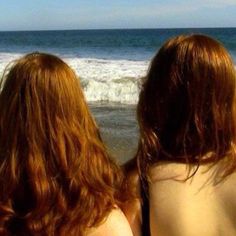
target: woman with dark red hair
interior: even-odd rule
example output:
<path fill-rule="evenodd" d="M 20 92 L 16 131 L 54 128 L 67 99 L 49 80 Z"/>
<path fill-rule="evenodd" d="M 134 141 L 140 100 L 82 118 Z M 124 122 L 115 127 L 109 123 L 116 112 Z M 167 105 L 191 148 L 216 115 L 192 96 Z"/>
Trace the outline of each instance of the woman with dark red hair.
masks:
<path fill-rule="evenodd" d="M 142 235 L 179 236 L 191 236 L 195 235 L 208 236 L 214 236 L 218 235 L 231 236 L 236 235 L 236 121 L 235 113 L 236 105 L 235 101 L 236 75 L 233 62 L 225 48 L 217 41 L 207 36 L 201 35 L 188 35 L 173 38 L 167 41 L 152 60 L 148 74 L 141 90 L 137 111 L 138 120 L 140 129 L 140 138 L 136 158 L 126 165 L 129 181 L 129 188 L 134 190 L 139 196 L 136 200 L 128 202 L 124 209 L 136 235 Z"/>
<path fill-rule="evenodd" d="M 58 57 L 42 53 L 31 53 L 16 61 L 8 71 L 1 81 L 0 101 L 0 235 L 9 236 L 16 235 L 23 236 L 38 235 L 42 236 L 87 235 L 99 236 L 112 235 L 131 236 L 132 232 L 125 217 L 118 207 L 121 201 L 120 188 L 123 178 L 120 169 L 110 158 L 100 137 L 99 131 L 86 103 L 77 77 L 70 67 Z"/>

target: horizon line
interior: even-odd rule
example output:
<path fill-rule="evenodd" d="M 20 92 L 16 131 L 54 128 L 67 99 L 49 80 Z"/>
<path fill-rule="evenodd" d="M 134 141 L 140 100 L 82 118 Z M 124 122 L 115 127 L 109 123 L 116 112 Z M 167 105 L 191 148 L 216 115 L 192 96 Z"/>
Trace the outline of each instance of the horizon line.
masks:
<path fill-rule="evenodd" d="M 236 26 L 229 27 L 231 26 L 223 27 L 224 26 L 213 27 L 209 26 L 211 27 L 162 27 L 156 28 L 152 27 L 148 28 L 144 27 L 146 28 L 96 28 L 78 29 L 38 29 L 18 30 L 0 30 L 0 32 L 28 32 L 32 31 L 36 32 L 45 31 L 81 31 L 98 30 L 144 30 L 167 29 L 167 30 L 170 29 L 215 29 L 220 28 L 218 29 L 225 28 L 236 28 Z"/>

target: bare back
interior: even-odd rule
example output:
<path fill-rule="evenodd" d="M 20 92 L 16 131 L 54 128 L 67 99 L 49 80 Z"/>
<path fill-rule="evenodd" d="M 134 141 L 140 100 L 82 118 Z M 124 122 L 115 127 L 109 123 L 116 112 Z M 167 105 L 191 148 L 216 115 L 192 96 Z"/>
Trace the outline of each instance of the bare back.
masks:
<path fill-rule="evenodd" d="M 154 236 L 158 235 L 163 236 L 235 236 L 236 232 L 236 173 L 232 174 L 216 185 L 217 179 L 217 165 L 209 169 L 209 166 L 200 166 L 195 175 L 186 181 L 182 181 L 187 175 L 186 165 L 182 164 L 171 164 L 161 164 L 152 168 L 150 173 L 151 175 L 152 182 L 149 189 L 150 193 L 150 223 L 151 235 Z"/>

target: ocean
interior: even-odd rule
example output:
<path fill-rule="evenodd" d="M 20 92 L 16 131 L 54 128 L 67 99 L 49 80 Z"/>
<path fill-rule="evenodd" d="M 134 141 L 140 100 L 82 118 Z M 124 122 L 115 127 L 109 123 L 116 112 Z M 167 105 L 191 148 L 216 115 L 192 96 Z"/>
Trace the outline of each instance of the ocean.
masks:
<path fill-rule="evenodd" d="M 61 57 L 73 68 L 80 79 L 83 87 L 86 98 L 95 117 L 101 129 L 102 136 L 109 149 L 111 154 L 119 163 L 123 163 L 132 157 L 135 153 L 138 140 L 138 130 L 135 112 L 138 97 L 141 78 L 145 76 L 151 59 L 164 42 L 169 38 L 180 34 L 197 33 L 209 35 L 222 42 L 231 55 L 236 65 L 236 28 L 206 28 L 182 29 L 128 29 L 106 30 L 72 30 L 50 31 L 34 31 L 0 32 L 0 76 L 4 69 L 10 62 L 26 53 L 36 51 L 52 53 Z"/>

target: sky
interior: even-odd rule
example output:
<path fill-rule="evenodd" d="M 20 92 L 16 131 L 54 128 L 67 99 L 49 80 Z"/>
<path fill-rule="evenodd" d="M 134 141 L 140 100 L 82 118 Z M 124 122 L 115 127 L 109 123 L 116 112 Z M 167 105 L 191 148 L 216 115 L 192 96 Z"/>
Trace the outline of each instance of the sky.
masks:
<path fill-rule="evenodd" d="M 0 31 L 23 30 L 45 30 L 80 29 L 102 29 L 125 28 L 174 28 L 197 27 L 236 27 L 236 0 L 0 0 Z"/>

